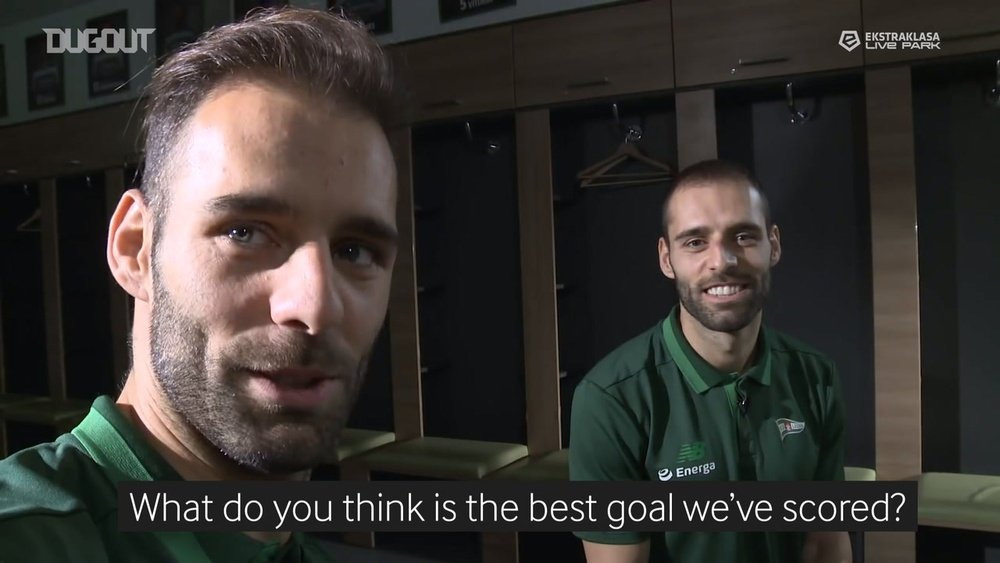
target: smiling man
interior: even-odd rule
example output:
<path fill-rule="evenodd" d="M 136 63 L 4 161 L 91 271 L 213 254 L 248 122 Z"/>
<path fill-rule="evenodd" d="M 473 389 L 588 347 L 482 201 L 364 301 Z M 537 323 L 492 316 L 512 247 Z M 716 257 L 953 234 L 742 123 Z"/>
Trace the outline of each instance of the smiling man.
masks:
<path fill-rule="evenodd" d="M 16 561 L 324 561 L 327 555 L 317 545 L 299 534 L 118 534 L 115 483 L 122 480 L 303 480 L 332 453 L 360 388 L 371 351 L 386 314 L 396 247 L 396 175 L 385 131 L 395 118 L 391 68 L 378 45 L 360 26 L 321 10 L 287 9 L 214 30 L 166 61 L 156 72 L 147 95 L 145 184 L 122 195 L 110 224 L 107 257 L 113 278 L 135 299 L 130 373 L 117 400 L 98 398 L 81 426 L 53 442 L 17 453 L 0 464 L 0 557 Z"/>
<path fill-rule="evenodd" d="M 843 480 L 844 415 L 837 372 L 831 360 L 800 342 L 762 325 L 762 311 L 770 289 L 770 272 L 782 256 L 779 229 L 771 220 L 768 202 L 750 173 L 735 164 L 715 160 L 695 164 L 680 173 L 663 205 L 663 235 L 657 243 L 662 274 L 675 281 L 680 302 L 665 320 L 621 346 L 597 364 L 576 389 L 571 413 L 570 474 L 573 480 L 652 480 L 656 481 L 735 480 Z M 652 561 L 742 563 L 840 562 L 852 560 L 847 533 L 680 533 L 578 532 L 590 563 L 616 563 Z"/>

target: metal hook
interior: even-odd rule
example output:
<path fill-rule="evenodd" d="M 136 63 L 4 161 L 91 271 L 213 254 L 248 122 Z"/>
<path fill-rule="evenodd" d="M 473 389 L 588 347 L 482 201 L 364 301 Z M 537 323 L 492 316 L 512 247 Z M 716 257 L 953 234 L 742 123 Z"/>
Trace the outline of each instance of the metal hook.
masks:
<path fill-rule="evenodd" d="M 627 143 L 634 143 L 639 141 L 642 137 L 643 133 L 641 128 L 637 125 L 629 125 L 624 142 Z"/>
<path fill-rule="evenodd" d="M 485 143 L 485 153 L 488 155 L 493 155 L 500 151 L 500 145 L 496 140 L 488 139 Z M 473 135 L 471 129 L 471 123 L 467 120 L 464 125 L 466 139 L 470 146 L 474 141 Z"/>
<path fill-rule="evenodd" d="M 808 112 L 801 111 L 796 107 L 794 98 L 792 81 L 786 84 L 786 97 L 789 111 L 792 115 L 790 120 L 792 124 L 802 124 L 809 120 L 810 116 Z"/>
<path fill-rule="evenodd" d="M 990 105 L 1000 108 L 1000 58 L 998 58 L 996 62 L 996 78 L 995 85 L 987 93 L 987 100 Z"/>
<path fill-rule="evenodd" d="M 638 125 L 633 125 L 623 126 L 621 122 L 619 111 L 617 103 L 612 103 L 612 113 L 616 126 L 625 131 L 626 135 L 624 141 L 626 143 L 633 143 L 641 140 L 643 133 L 641 127 Z"/>

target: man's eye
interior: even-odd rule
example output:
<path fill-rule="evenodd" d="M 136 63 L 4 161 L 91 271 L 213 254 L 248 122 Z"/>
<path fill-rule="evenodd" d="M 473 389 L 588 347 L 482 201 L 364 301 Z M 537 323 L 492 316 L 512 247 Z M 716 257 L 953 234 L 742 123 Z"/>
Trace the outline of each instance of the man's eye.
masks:
<path fill-rule="evenodd" d="M 694 239 L 687 241 L 684 246 L 690 248 L 698 248 L 703 245 L 704 241 L 700 239 Z"/>
<path fill-rule="evenodd" d="M 356 265 L 365 267 L 374 265 L 376 258 L 375 253 L 370 249 L 358 243 L 352 243 L 341 247 L 334 252 L 335 257 L 349 262 Z"/>
<path fill-rule="evenodd" d="M 741 243 L 746 244 L 755 242 L 757 240 L 755 236 L 749 233 L 741 233 L 736 236 L 738 242 Z"/>
<path fill-rule="evenodd" d="M 233 241 L 240 244 L 247 245 L 262 244 L 266 242 L 266 235 L 260 229 L 250 226 L 241 225 L 229 229 L 227 233 L 228 238 Z"/>

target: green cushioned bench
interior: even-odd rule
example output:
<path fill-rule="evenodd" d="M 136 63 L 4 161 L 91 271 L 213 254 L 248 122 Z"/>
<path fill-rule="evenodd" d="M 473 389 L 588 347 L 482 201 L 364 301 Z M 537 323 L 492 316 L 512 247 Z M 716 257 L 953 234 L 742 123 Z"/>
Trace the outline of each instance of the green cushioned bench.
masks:
<path fill-rule="evenodd" d="M 67 431 L 81 421 L 89 411 L 91 403 L 87 401 L 67 400 L 55 400 L 45 398 L 35 401 L 20 402 L 3 407 L 0 414 L 5 420 L 52 426 L 62 431 Z"/>
<path fill-rule="evenodd" d="M 373 430 L 345 428 L 341 432 L 336 449 L 334 462 L 338 463 L 350 458 L 369 452 L 395 441 L 395 434 L 391 432 L 377 431 Z"/>
<path fill-rule="evenodd" d="M 929 526 L 1000 533 L 1000 476 L 946 473 L 927 473 L 922 475 L 919 482 L 918 523 L 923 526 Z"/>
<path fill-rule="evenodd" d="M 457 480 L 477 480 L 528 456 L 527 445 L 510 443 L 457 439 L 426 436 L 384 446 L 368 454 L 360 456 L 361 462 L 370 470 L 421 477 Z"/>
<path fill-rule="evenodd" d="M 569 481 L 568 456 L 568 449 L 561 449 L 540 456 L 525 458 L 486 476 L 487 479 L 533 481 Z"/>
<path fill-rule="evenodd" d="M 876 481 L 876 473 L 873 469 L 861 467 L 851 467 L 849 466 L 844 468 L 845 472 L 845 481 Z"/>

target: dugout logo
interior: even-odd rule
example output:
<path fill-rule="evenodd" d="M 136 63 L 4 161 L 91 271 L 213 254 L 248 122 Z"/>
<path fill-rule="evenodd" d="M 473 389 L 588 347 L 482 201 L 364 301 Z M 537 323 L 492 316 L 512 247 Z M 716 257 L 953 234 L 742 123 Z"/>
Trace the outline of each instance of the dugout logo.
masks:
<path fill-rule="evenodd" d="M 47 40 L 46 53 L 51 54 L 59 54 L 67 52 L 74 54 L 83 53 L 102 53 L 111 54 L 124 53 L 131 54 L 141 50 L 148 53 L 148 37 L 155 32 L 155 28 L 119 29 L 98 29 L 90 28 L 79 30 L 52 28 L 42 28 Z"/>

